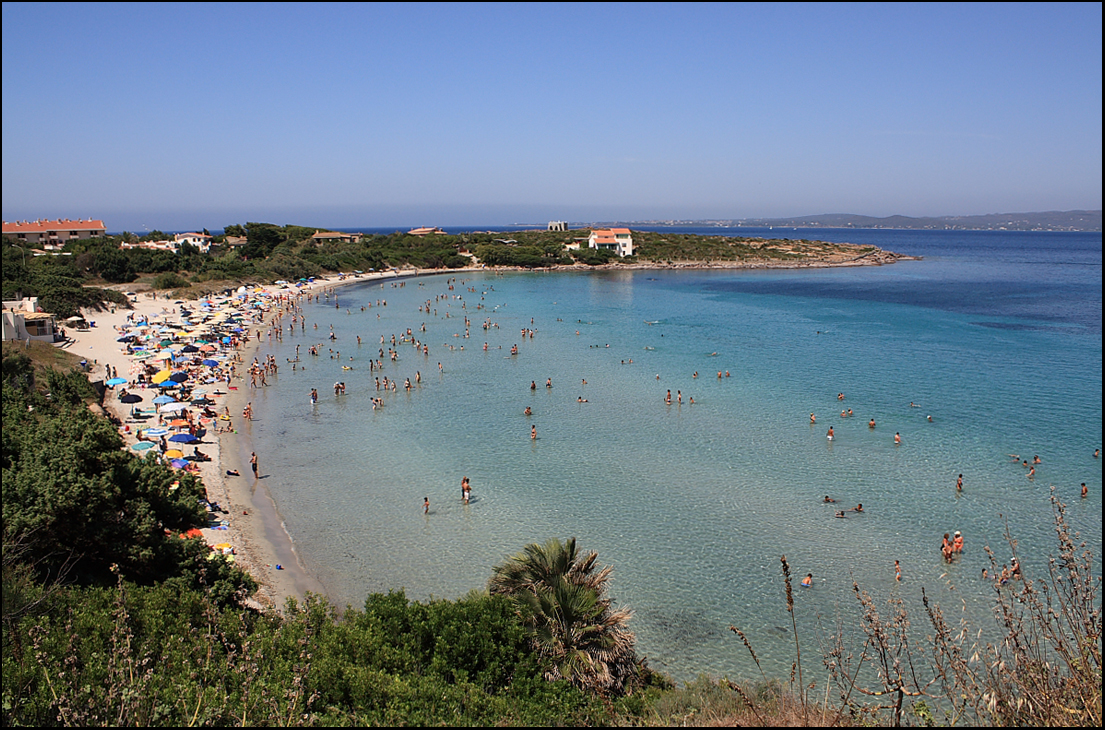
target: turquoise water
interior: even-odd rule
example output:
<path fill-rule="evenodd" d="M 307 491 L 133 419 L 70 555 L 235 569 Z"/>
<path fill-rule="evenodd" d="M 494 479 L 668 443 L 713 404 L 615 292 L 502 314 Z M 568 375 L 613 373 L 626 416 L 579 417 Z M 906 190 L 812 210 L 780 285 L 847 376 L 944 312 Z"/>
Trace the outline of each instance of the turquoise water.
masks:
<path fill-rule="evenodd" d="M 307 306 L 307 328 L 261 349 L 284 363 L 298 343 L 305 371 L 283 366 L 274 384 L 252 395 L 258 418 L 249 433 L 271 476 L 266 481 L 305 565 L 340 603 L 358 606 L 370 592 L 404 587 L 411 598 L 455 598 L 486 583 L 491 567 L 529 542 L 573 536 L 614 568 L 614 597 L 636 611 L 631 625 L 650 664 L 684 680 L 703 672 L 745 677 L 758 673 L 729 624 L 745 630 L 769 672 L 788 674 L 793 655 L 778 558 L 785 553 L 796 578 L 812 571 L 815 587 L 797 593 L 799 630 L 812 645 L 818 630 L 856 615 L 852 578 L 878 597 L 901 593 L 921 630 L 920 586 L 977 622 L 986 623 L 990 586 L 979 578 L 988 544 L 1006 561 L 1002 536 L 1006 519 L 1027 570 L 1042 567 L 1053 546 L 1049 485 L 1069 504 L 1071 521 L 1094 551 L 1101 549 L 1101 466 L 1091 455 L 1101 442 L 1101 236 L 1093 235 L 801 230 L 790 236 L 852 241 L 927 257 L 886 267 L 801 271 L 664 271 L 480 274 L 444 275 L 339 288 L 334 299 Z M 383 373 L 399 382 L 398 393 L 377 394 L 367 360 L 378 355 L 381 334 L 387 336 Z M 942 534 L 962 530 L 968 548 L 959 563 L 945 566 L 938 551 Z M 426 357 L 400 342 L 397 363 L 386 359 L 387 347 L 408 328 L 430 348 Z M 1006 454 L 1043 459 L 1031 482 Z M 833 510 L 860 502 L 866 513 L 834 520 Z M 464 507 L 458 486 L 467 474 L 475 499 Z M 333 382 L 345 381 L 348 394 L 334 398 Z M 894 583 L 893 560 L 902 564 L 903 583 Z M 1091 487 L 1088 500 L 1077 498 L 1081 481 Z M 423 378 L 408 395 L 403 379 Z M 305 354 L 311 344 L 321 344 L 321 358 Z M 319 404 L 309 404 L 310 388 L 319 388 Z M 663 403 L 668 389 L 684 403 Z M 959 472 L 966 489 L 955 495 Z"/>

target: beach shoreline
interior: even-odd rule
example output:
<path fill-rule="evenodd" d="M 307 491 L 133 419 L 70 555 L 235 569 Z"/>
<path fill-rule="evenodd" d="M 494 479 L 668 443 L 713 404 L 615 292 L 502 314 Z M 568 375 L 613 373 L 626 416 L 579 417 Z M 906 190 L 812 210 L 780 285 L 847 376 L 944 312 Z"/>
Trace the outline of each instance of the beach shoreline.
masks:
<path fill-rule="evenodd" d="M 208 501 L 223 508 L 221 524 L 201 529 L 204 541 L 213 549 L 230 544 L 236 565 L 252 576 L 259 587 L 248 603 L 264 610 L 281 611 L 290 597 L 302 602 L 308 593 L 329 594 L 324 585 L 305 568 L 284 525 L 281 509 L 265 485 L 264 455 L 259 455 L 260 479 L 252 478 L 248 455 L 254 450 L 250 425 L 242 420 L 243 409 L 250 399 L 250 388 L 240 371 L 221 404 L 230 410 L 234 431 L 210 434 L 198 444 L 206 448 L 211 460 L 196 462 L 199 477 L 205 487 Z M 475 266 L 462 269 L 425 269 L 409 268 L 351 276 L 332 275 L 293 289 L 274 285 L 256 286 L 272 297 L 288 292 L 298 299 L 351 284 L 437 275 L 461 275 L 479 273 L 565 271 L 817 268 L 880 265 L 917 258 L 879 250 L 860 258 L 834 262 L 742 261 L 615 263 L 593 266 L 578 264 L 536 268 Z M 117 341 L 117 328 L 126 324 L 128 315 L 160 316 L 177 314 L 179 305 L 170 302 L 166 293 L 135 291 L 131 310 L 116 306 L 106 311 L 84 311 L 85 320 L 97 322 L 95 327 L 71 332 L 64 348 L 87 359 L 89 379 L 106 378 L 105 364 L 127 374 L 131 364 Z M 106 392 L 102 406 L 123 425 L 120 431 L 128 448 L 137 441 L 138 424 L 129 423 L 128 407 Z M 271 325 L 269 311 L 260 323 L 251 323 L 246 329 L 248 335 L 236 351 L 244 370 L 264 344 L 256 334 Z"/>
<path fill-rule="evenodd" d="M 266 312 L 262 322 L 246 326 L 247 335 L 235 352 L 243 369 L 237 373 L 220 406 L 229 409 L 234 431 L 221 433 L 207 431 L 198 445 L 210 459 L 194 462 L 208 501 L 222 508 L 219 523 L 200 529 L 205 542 L 214 550 L 230 544 L 235 564 L 253 577 L 259 587 L 246 603 L 262 610 L 281 611 L 290 597 L 302 602 L 308 592 L 326 595 L 325 587 L 302 566 L 275 501 L 261 480 L 266 476 L 261 460 L 260 480 L 252 478 L 248 456 L 253 448 L 249 425 L 243 422 L 242 411 L 251 394 L 243 372 L 263 344 L 256 334 L 269 326 L 270 312 Z M 119 329 L 131 318 L 175 315 L 179 310 L 166 293 L 135 292 L 131 308 L 112 307 L 105 311 L 83 310 L 86 321 L 96 323 L 92 328 L 68 331 L 68 339 L 61 347 L 85 360 L 89 380 L 108 380 L 106 365 L 111 365 L 116 374 L 131 375 L 132 361 L 117 341 Z M 272 285 L 258 287 L 272 296 L 290 292 L 298 298 L 358 282 L 404 278 L 414 271 L 324 277 L 292 291 Z M 119 430 L 127 449 L 137 443 L 141 425 L 131 418 L 130 407 L 120 402 L 111 388 L 105 392 L 101 407 L 120 424 Z"/>

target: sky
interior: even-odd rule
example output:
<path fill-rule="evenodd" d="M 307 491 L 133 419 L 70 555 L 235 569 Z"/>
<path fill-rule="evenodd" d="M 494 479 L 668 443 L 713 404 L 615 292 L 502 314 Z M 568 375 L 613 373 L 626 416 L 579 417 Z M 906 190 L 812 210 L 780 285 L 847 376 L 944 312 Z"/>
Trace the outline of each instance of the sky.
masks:
<path fill-rule="evenodd" d="M 928 216 L 1102 208 L 1102 4 L 455 4 L 123 4 L 3 3 L 2 213 L 5 221 L 44 218 L 102 218 L 109 231 L 217 229 L 246 221 L 352 227 L 780 217 L 832 213 Z"/>

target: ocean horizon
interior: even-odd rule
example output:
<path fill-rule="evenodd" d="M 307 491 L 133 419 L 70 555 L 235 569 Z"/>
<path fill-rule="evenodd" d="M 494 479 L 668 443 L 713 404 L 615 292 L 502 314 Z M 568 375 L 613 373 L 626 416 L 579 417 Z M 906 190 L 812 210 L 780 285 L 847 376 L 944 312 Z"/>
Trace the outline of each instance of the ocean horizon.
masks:
<path fill-rule="evenodd" d="M 991 626 L 992 585 L 980 578 L 987 544 L 1007 563 L 1006 524 L 1027 570 L 1042 570 L 1054 545 L 1049 488 L 1068 504 L 1068 517 L 1093 552 L 1101 549 L 1101 468 L 1092 454 L 1101 441 L 1101 233 L 801 229 L 792 237 L 871 245 L 924 259 L 885 266 L 821 269 L 539 272 L 451 271 L 397 281 L 355 282 L 305 306 L 306 326 L 263 341 L 258 356 L 273 355 L 282 367 L 273 384 L 250 393 L 258 420 L 243 429 L 272 476 L 264 481 L 304 565 L 337 604 L 359 606 L 369 593 L 403 589 L 411 599 L 454 598 L 485 586 L 492 567 L 530 542 L 572 537 L 613 568 L 613 597 L 636 612 L 630 625 L 651 665 L 685 681 L 702 672 L 741 678 L 758 673 L 730 625 L 744 629 L 766 668 L 783 677 L 794 658 L 779 563 L 785 554 L 796 580 L 812 572 L 815 585 L 797 593 L 798 628 L 807 642 L 857 615 L 852 579 L 880 599 L 901 595 L 919 629 L 921 587 L 980 626 Z M 966 536 L 966 553 L 950 566 L 939 555 L 941 536 L 958 530 Z M 756 235 L 755 229 L 661 228 L 712 235 Z M 1033 477 L 1009 456 L 1042 457 Z M 474 500 L 467 506 L 460 501 L 460 477 L 471 478 Z M 376 391 L 377 376 L 396 381 L 396 392 Z M 864 513 L 832 516 L 861 502 Z M 333 383 L 346 382 L 346 395 L 333 396 Z M 894 559 L 902 565 L 903 581 L 894 581 Z M 1077 497 L 1083 481 L 1091 497 Z"/>

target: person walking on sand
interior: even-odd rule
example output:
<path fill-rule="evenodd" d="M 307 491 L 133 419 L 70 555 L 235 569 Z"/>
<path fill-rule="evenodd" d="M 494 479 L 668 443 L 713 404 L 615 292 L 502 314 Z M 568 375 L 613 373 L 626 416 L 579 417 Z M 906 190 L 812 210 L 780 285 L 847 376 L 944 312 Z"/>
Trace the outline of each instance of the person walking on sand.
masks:
<path fill-rule="evenodd" d="M 255 452 L 251 452 L 250 463 L 255 479 L 259 478 L 258 471 L 258 458 Z"/>

